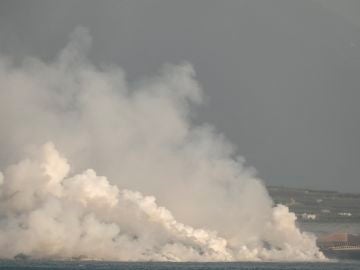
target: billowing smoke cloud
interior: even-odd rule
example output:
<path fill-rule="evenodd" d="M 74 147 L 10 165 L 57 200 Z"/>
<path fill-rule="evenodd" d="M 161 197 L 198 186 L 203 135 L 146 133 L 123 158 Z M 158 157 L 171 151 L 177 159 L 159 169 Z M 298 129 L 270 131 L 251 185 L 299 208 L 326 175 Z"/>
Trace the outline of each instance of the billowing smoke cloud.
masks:
<path fill-rule="evenodd" d="M 314 236 L 300 231 L 296 226 L 296 217 L 283 205 L 274 206 L 261 181 L 257 179 L 253 169 L 245 167 L 243 159 L 237 156 L 233 146 L 209 125 L 196 126 L 192 122 L 192 107 L 202 101 L 202 91 L 195 79 L 192 67 L 188 64 L 177 66 L 167 65 L 155 76 L 132 82 L 127 81 L 123 71 L 115 66 L 96 66 L 87 61 L 86 54 L 92 40 L 85 30 L 79 28 L 74 32 L 68 45 L 50 64 L 35 58 L 28 58 L 19 66 L 3 55 L 0 60 L 0 170 L 0 251 L 2 257 L 11 258 L 21 253 L 36 258 L 82 258 L 120 260 L 176 260 L 180 261 L 249 260 L 311 260 L 324 258 L 316 246 Z"/>

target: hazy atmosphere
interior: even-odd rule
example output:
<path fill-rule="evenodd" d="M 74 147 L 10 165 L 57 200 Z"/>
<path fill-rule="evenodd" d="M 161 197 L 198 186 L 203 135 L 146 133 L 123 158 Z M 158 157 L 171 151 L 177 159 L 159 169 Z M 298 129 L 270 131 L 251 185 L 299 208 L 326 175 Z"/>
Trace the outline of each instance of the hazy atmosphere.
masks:
<path fill-rule="evenodd" d="M 0 52 L 22 62 L 24 56 L 35 56 L 49 62 L 66 45 L 69 34 L 78 26 L 87 27 L 94 41 L 88 57 L 97 64 L 116 64 L 123 68 L 129 81 L 156 73 L 164 63 L 180 64 L 187 60 L 194 66 L 197 80 L 204 88 L 205 102 L 197 107 L 193 116 L 196 122 L 210 122 L 232 142 L 249 165 L 255 167 L 266 184 L 360 192 L 358 169 L 360 162 L 360 107 L 358 103 L 360 99 L 360 4 L 358 0 L 331 1 L 251 1 L 41 1 L 15 1 L 0 1 Z"/>
<path fill-rule="evenodd" d="M 357 222 L 360 217 L 358 205 L 359 195 L 291 188 L 298 187 L 359 193 L 360 135 L 359 114 L 360 29 L 359 2 L 352 1 L 86 1 L 0 1 L 0 166 L 0 259 L 19 259 L 73 260 L 209 262 L 216 261 L 328 261 L 317 241 L 317 233 L 332 232 L 318 228 L 305 231 L 302 222 Z"/>

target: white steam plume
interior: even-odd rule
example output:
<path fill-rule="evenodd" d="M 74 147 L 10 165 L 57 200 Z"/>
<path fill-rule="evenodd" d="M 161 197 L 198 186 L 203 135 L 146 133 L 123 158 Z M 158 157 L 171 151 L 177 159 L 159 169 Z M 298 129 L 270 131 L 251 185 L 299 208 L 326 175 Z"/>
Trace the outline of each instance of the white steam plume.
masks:
<path fill-rule="evenodd" d="M 178 66 L 166 65 L 159 75 L 130 83 L 126 81 L 123 71 L 114 65 L 100 68 L 90 64 L 83 52 L 90 47 L 91 39 L 84 28 L 75 31 L 69 44 L 52 63 L 45 63 L 35 58 L 26 59 L 20 67 L 4 57 L 0 57 L 0 167 L 3 172 L 0 177 L 0 255 L 10 259 L 21 252 L 34 258 L 59 258 L 84 257 L 94 259 L 129 260 L 177 260 L 181 261 L 256 260 L 312 260 L 324 258 L 316 246 L 314 236 L 300 232 L 295 223 L 296 218 L 284 205 L 274 206 L 265 188 L 252 169 L 244 167 L 242 158 L 235 155 L 233 147 L 209 125 L 196 126 L 191 123 L 191 106 L 202 101 L 202 92 L 194 77 L 194 71 L 189 64 Z M 16 163 L 22 158 L 24 148 L 28 158 Z M 58 150 L 66 156 L 72 166 L 59 154 Z M 95 171 L 110 178 L 97 176 Z M 156 196 L 146 196 L 132 190 Z"/>

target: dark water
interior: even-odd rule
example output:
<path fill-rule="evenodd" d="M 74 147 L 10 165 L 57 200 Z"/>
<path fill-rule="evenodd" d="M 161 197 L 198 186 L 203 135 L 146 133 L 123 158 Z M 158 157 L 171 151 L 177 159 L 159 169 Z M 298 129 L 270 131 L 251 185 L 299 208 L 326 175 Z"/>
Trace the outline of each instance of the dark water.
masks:
<path fill-rule="evenodd" d="M 204 270 L 208 269 L 231 270 L 241 269 L 256 270 L 360 270 L 360 262 L 340 262 L 318 263 L 249 263 L 245 262 L 233 263 L 177 263 L 139 262 L 134 263 L 122 262 L 72 262 L 57 262 L 53 261 L 49 262 L 45 261 L 0 261 L 0 269 L 22 269 L 26 270 L 35 269 L 55 269 L 59 270 L 82 269 L 92 269 L 96 270 L 117 269 L 142 270 L 148 269 L 151 270 L 163 270 L 167 269 L 176 270 L 183 270 L 187 269 L 194 270 Z"/>

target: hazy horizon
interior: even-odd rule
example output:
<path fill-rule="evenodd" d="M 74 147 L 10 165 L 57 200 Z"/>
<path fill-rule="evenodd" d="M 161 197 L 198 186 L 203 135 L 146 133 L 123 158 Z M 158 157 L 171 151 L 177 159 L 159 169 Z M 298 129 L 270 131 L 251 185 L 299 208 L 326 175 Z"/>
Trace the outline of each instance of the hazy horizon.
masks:
<path fill-rule="evenodd" d="M 132 261 L 223 262 L 227 261 L 326 262 L 325 250 L 318 246 L 315 230 L 303 231 L 301 221 L 338 222 L 359 220 L 358 196 L 283 189 L 266 189 L 270 185 L 359 193 L 358 166 L 360 162 L 359 82 L 360 60 L 360 19 L 355 11 L 360 5 L 348 0 L 343 2 L 314 0 L 302 1 L 163 1 L 52 1 L 37 0 L 29 2 L 5 1 L 0 3 L 0 203 L 0 259 L 71 260 L 75 258 L 91 260 Z"/>
<path fill-rule="evenodd" d="M 203 1 L 89 1 L 15 1 L 0 2 L 0 52 L 19 63 L 29 56 L 39 57 L 47 62 L 53 60 L 56 55 L 66 44 L 68 35 L 78 26 L 86 27 L 93 38 L 93 46 L 88 56 L 96 64 L 112 64 L 121 66 L 130 82 L 155 74 L 164 63 L 180 64 L 188 60 L 194 67 L 197 80 L 204 90 L 205 102 L 194 110 L 192 116 L 197 123 L 209 122 L 236 146 L 238 154 L 244 156 L 248 165 L 254 167 L 266 184 L 357 192 L 360 192 L 358 169 L 360 162 L 360 125 L 358 119 L 360 112 L 359 72 L 360 68 L 360 17 L 358 1 L 324 1 L 320 0 L 298 1 Z"/>

